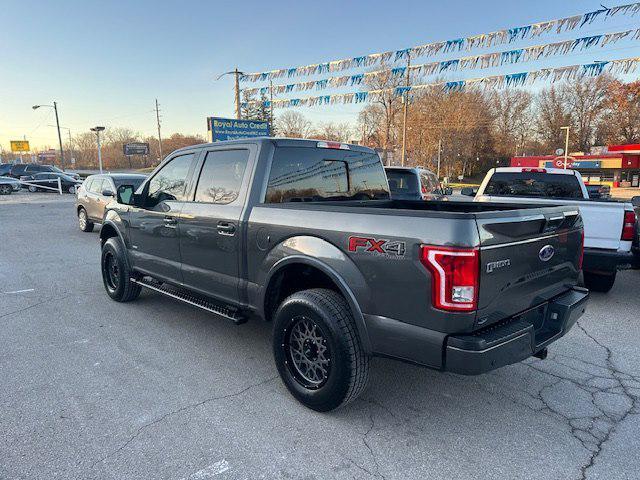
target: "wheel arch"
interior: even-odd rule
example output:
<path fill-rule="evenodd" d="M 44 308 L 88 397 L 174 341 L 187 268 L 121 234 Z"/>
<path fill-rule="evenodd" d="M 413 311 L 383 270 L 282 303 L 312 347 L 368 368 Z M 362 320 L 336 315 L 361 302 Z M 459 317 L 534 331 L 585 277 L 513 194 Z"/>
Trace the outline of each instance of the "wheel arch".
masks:
<path fill-rule="evenodd" d="M 311 288 L 325 288 L 332 289 L 341 294 L 346 301 L 354 318 L 363 347 L 367 353 L 371 353 L 371 346 L 363 314 L 358 299 L 341 274 L 329 265 L 316 258 L 305 255 L 298 255 L 294 254 L 281 259 L 273 265 L 266 278 L 259 304 L 262 316 L 265 320 L 270 321 L 272 316 L 280 302 L 293 293 Z M 311 282 L 300 276 L 306 274 L 313 277 Z M 288 282 L 283 289 L 282 282 Z"/>

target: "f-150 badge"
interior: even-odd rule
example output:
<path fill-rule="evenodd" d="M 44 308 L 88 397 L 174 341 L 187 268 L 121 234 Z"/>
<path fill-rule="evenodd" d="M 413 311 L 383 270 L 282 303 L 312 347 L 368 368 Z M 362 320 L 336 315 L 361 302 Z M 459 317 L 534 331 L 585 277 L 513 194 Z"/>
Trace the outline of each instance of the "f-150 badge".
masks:
<path fill-rule="evenodd" d="M 405 242 L 394 241 L 390 241 L 386 239 L 380 239 L 352 236 L 348 240 L 348 250 L 351 252 L 360 252 L 378 254 L 389 256 L 404 257 L 406 249 Z"/>

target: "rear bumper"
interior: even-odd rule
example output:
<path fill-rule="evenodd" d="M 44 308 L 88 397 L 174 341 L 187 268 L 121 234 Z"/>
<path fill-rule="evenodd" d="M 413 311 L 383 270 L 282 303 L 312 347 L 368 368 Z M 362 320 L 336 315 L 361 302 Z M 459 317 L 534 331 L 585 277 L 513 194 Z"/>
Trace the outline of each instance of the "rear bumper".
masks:
<path fill-rule="evenodd" d="M 605 250 L 590 248 L 584 248 L 584 255 L 583 270 L 588 271 L 598 271 L 613 272 L 621 268 L 628 268 L 634 261 L 634 256 L 632 252 L 622 252 L 615 250 Z"/>
<path fill-rule="evenodd" d="M 542 350 L 548 345 L 566 334 L 585 311 L 589 295 L 587 290 L 575 287 L 572 290 L 541 306 L 500 323 L 470 334 L 449 336 L 446 341 L 444 360 L 444 370 L 465 375 L 475 375 L 484 373 L 500 367 L 519 362 Z"/>

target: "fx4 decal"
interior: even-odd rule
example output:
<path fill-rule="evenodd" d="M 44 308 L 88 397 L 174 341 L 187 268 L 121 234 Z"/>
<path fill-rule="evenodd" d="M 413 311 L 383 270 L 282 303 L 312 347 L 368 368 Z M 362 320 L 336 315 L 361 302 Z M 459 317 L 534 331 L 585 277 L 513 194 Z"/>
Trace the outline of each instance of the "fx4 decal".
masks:
<path fill-rule="evenodd" d="M 377 254 L 381 254 L 387 256 L 404 257 L 406 249 L 405 242 L 394 241 L 390 241 L 386 239 L 380 239 L 352 236 L 348 240 L 348 250 L 351 252 L 360 252 Z"/>

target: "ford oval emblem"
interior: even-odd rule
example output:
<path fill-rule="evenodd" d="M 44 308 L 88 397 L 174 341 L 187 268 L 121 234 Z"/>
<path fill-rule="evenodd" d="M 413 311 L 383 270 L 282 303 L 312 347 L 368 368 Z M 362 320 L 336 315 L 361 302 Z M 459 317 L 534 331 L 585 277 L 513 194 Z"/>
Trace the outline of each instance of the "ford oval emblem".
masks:
<path fill-rule="evenodd" d="M 550 260 L 554 255 L 555 253 L 555 249 L 554 247 L 550 245 L 545 245 L 539 252 L 539 257 L 541 261 L 546 262 Z"/>

